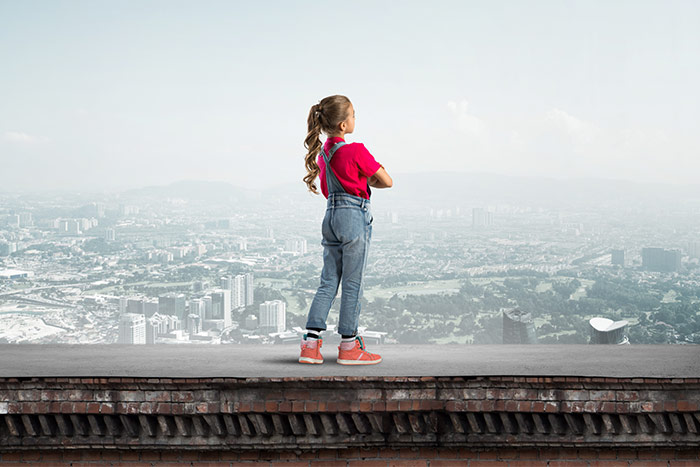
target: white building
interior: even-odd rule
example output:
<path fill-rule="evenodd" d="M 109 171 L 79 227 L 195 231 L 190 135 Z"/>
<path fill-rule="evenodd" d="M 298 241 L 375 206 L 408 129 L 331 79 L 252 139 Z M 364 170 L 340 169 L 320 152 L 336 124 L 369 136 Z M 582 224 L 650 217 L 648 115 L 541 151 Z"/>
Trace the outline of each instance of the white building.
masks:
<path fill-rule="evenodd" d="M 259 325 L 261 332 L 266 333 L 283 332 L 286 328 L 286 304 L 280 300 L 265 301 L 260 305 L 259 312 Z"/>
<path fill-rule="evenodd" d="M 118 344 L 146 344 L 146 323 L 145 316 L 142 314 L 127 313 L 120 316 Z"/>

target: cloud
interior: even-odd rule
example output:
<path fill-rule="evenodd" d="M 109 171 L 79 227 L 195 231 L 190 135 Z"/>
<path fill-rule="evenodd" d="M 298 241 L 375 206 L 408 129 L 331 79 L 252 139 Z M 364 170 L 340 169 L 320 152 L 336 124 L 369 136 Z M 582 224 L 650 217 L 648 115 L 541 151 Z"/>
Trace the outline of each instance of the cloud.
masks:
<path fill-rule="evenodd" d="M 45 142 L 45 138 L 31 135 L 24 132 L 12 131 L 5 131 L 2 136 L 2 140 L 8 142 L 16 144 L 34 144 L 38 143 Z"/>
<path fill-rule="evenodd" d="M 484 129 L 484 122 L 474 115 L 469 113 L 468 108 L 468 100 L 462 100 L 458 103 L 450 100 L 446 105 L 456 120 L 457 126 L 459 130 L 465 133 L 473 135 L 479 135 L 483 133 Z"/>
<path fill-rule="evenodd" d="M 686 134 L 671 127 L 647 126 L 621 121 L 613 121 L 604 125 L 561 108 L 551 108 L 525 115 L 509 114 L 478 116 L 470 112 L 468 100 L 447 102 L 451 127 L 431 140 L 442 142 L 441 157 L 444 164 L 458 170 L 483 171 L 512 174 L 564 177 L 594 176 L 627 178 L 642 181 L 675 181 L 689 183 L 700 166 L 694 156 L 700 149 L 700 138 L 692 134 Z"/>

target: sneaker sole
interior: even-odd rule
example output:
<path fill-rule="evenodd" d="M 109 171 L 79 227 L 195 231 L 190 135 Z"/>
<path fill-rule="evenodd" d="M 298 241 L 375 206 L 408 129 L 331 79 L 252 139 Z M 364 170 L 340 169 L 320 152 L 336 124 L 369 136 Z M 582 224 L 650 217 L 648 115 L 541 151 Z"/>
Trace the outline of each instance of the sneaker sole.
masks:
<path fill-rule="evenodd" d="M 368 365 L 380 363 L 382 361 L 381 356 L 379 359 L 375 360 L 353 360 L 337 359 L 337 363 L 339 364 L 346 365 Z"/>
<path fill-rule="evenodd" d="M 316 359 L 308 357 L 300 357 L 299 359 L 299 363 L 321 364 L 324 361 L 321 359 Z"/>

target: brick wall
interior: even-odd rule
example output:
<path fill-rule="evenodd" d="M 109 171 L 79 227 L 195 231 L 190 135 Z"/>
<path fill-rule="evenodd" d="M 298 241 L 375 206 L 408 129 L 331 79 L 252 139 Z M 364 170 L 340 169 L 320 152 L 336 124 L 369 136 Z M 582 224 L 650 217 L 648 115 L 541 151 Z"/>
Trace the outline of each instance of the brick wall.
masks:
<path fill-rule="evenodd" d="M 336 466 L 364 462 L 368 465 L 463 465 L 489 461 L 493 465 L 564 465 L 553 462 L 576 461 L 581 465 L 644 465 L 700 465 L 696 451 L 700 443 L 700 380 L 696 378 L 486 377 L 354 377 L 280 378 L 0 378 L 0 462 L 68 461 L 79 463 L 92 457 L 99 462 L 230 462 L 261 460 L 299 465 L 320 465 L 334 460 Z"/>
<path fill-rule="evenodd" d="M 326 449 L 303 451 L 212 451 L 180 450 L 52 450 L 37 451 L 33 450 L 0 452 L 0 466 L 33 464 L 114 465 L 142 466 L 173 465 L 229 466 L 248 464 L 296 467 L 350 467 L 354 466 L 375 467 L 455 467 L 459 466 L 476 467 L 557 467 L 562 466 L 587 467 L 604 466 L 608 467 L 639 466 L 679 467 L 700 465 L 699 449 L 592 449 L 582 448 L 473 450 L 464 448 L 456 449 L 426 448 L 379 449 L 375 448 L 352 448 L 348 449 Z"/>

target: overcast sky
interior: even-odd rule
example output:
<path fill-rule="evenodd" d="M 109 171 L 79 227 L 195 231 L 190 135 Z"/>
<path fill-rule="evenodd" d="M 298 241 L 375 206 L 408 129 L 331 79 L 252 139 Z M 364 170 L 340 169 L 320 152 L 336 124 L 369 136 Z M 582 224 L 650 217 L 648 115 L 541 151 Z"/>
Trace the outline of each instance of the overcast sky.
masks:
<path fill-rule="evenodd" d="M 296 182 L 303 192 L 306 120 L 310 106 L 329 94 L 344 94 L 354 102 L 357 128 L 345 140 L 363 142 L 390 173 L 454 171 L 541 175 L 561 178 L 589 176 L 640 181 L 697 182 L 700 165 L 700 1 L 418 1 L 414 2 L 358 1 L 336 3 L 328 1 L 50 1 L 0 0 L 0 191 L 35 189 L 117 189 L 189 179 L 222 180 L 249 188 Z"/>

